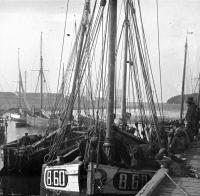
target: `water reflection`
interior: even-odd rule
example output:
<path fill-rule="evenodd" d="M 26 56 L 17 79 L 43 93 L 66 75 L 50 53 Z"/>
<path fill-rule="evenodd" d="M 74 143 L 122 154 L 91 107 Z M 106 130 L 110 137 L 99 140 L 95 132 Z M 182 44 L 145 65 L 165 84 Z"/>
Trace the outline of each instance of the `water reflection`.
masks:
<path fill-rule="evenodd" d="M 15 123 L 11 121 L 12 122 L 8 122 L 7 138 L 7 141 L 8 143 L 12 141 L 20 138 L 25 135 L 26 131 L 27 132 L 31 135 L 32 134 L 40 134 L 44 135 L 45 133 L 45 131 L 40 129 L 31 127 L 19 128 L 15 128 Z"/>
<path fill-rule="evenodd" d="M 40 183 L 40 177 L 35 177 L 37 176 L 31 177 L 13 176 L 3 176 L 2 178 L 1 176 L 0 187 L 0 195 L 6 195 L 4 196 L 11 195 L 17 195 L 26 196 L 35 195 L 39 195 Z"/>
<path fill-rule="evenodd" d="M 0 179 L 0 196 L 3 195 L 8 196 L 13 195 L 28 196 L 39 195 L 40 183 L 40 176 L 17 176 L 11 175 L 13 176 L 1 176 Z M 44 130 L 36 129 L 31 127 L 21 128 L 15 128 L 15 123 L 13 122 L 8 122 L 8 126 L 7 133 L 3 134 L 0 134 L 0 145 L 2 145 L 10 142 L 17 139 L 21 138 L 27 131 L 29 135 L 34 134 L 45 134 Z M 3 167 L 3 164 L 2 155 L 0 158 L 0 169 L 4 168 Z"/>

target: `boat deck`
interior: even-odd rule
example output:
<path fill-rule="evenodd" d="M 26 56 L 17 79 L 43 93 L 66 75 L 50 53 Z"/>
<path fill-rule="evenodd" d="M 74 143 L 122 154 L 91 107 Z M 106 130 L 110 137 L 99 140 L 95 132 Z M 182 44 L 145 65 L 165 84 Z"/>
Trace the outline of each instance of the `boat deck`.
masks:
<path fill-rule="evenodd" d="M 185 195 L 190 196 L 200 196 L 200 179 L 193 177 L 172 177 L 167 173 L 167 169 L 161 168 L 155 175 L 137 195 L 138 196 L 181 196 Z M 187 159 L 187 165 L 190 166 L 197 171 L 196 174 L 200 173 L 200 140 L 195 142 L 194 142 L 190 148 L 185 152 Z"/>

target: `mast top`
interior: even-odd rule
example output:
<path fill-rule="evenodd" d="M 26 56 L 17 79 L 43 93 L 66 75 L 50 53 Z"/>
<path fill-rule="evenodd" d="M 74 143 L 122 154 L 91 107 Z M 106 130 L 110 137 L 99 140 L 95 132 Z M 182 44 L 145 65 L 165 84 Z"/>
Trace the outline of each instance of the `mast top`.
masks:
<path fill-rule="evenodd" d="M 40 55 L 42 58 L 42 38 L 43 32 L 41 32 L 40 43 Z"/>
<path fill-rule="evenodd" d="M 188 46 L 188 39 L 186 35 L 185 47 L 186 49 Z"/>

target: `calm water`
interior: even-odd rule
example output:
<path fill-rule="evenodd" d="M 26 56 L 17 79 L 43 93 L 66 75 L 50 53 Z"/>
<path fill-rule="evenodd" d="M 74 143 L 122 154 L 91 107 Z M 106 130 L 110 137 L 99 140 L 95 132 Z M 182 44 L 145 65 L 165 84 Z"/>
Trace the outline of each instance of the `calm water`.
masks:
<path fill-rule="evenodd" d="M 40 177 L 41 176 L 25 176 L 27 177 L 19 176 L 3 176 L 1 177 L 0 178 L 0 196 L 3 195 L 8 196 L 12 195 L 27 196 L 39 195 Z M 30 135 L 33 134 L 43 134 L 43 131 L 41 130 L 29 127 L 27 128 L 15 128 L 15 123 L 11 121 L 12 122 L 8 122 L 8 126 L 7 135 L 6 133 L 4 137 L 3 134 L 0 138 L 0 145 L 11 142 L 12 141 L 21 138 L 27 131 Z M 2 159 L 0 159 L 0 169 L 2 169 L 3 165 Z"/>

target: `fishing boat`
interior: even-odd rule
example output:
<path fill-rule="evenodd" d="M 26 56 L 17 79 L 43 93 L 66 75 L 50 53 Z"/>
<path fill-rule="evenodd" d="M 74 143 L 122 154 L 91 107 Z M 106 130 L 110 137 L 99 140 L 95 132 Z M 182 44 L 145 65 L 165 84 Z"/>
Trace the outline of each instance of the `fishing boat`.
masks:
<path fill-rule="evenodd" d="M 32 135 L 24 134 L 26 135 L 21 138 L 13 141 L 3 145 L 2 147 L 3 153 L 3 157 L 4 163 L 3 168 L 1 171 L 1 173 L 5 174 L 9 174 L 18 173 L 23 174 L 26 170 L 30 169 L 29 167 L 30 165 L 26 163 L 31 162 L 31 161 L 27 155 L 30 153 L 31 149 L 31 145 L 37 141 L 41 139 L 41 136 L 36 135 Z M 36 170 L 37 172 L 37 166 L 36 164 L 33 170 L 33 175 Z"/>
<path fill-rule="evenodd" d="M 149 73 L 149 59 L 143 54 L 147 54 L 147 48 L 145 38 L 144 31 L 140 32 L 138 27 L 135 6 L 132 1 L 126 0 L 124 8 L 125 14 L 122 31 L 124 35 L 124 51 L 122 80 L 123 85 L 122 108 L 120 123 L 115 123 L 115 94 L 117 86 L 116 82 L 117 54 L 120 53 L 116 43 L 117 23 L 117 0 L 110 0 L 107 4 L 105 0 L 95 1 L 92 11 L 90 11 L 90 0 L 85 0 L 84 8 L 81 22 L 75 43 L 74 55 L 71 56 L 69 64 L 74 66 L 74 74 L 69 98 L 67 102 L 63 119 L 60 129 L 61 130 L 48 154 L 48 157 L 43 165 L 41 177 L 40 194 L 42 196 L 58 194 L 63 196 L 68 195 L 135 195 L 152 177 L 157 169 L 160 165 L 155 158 L 145 160 L 140 159 L 140 151 L 142 147 L 146 147 L 146 151 L 154 142 L 158 156 L 163 144 L 160 128 L 158 124 L 157 112 L 155 106 L 151 81 L 152 79 Z M 97 100 L 96 115 L 93 109 L 93 121 L 90 127 L 85 127 L 85 139 L 79 143 L 79 157 L 72 151 L 67 153 L 62 156 L 58 153 L 59 149 L 68 149 L 58 144 L 65 139 L 71 140 L 71 127 L 73 123 L 73 109 L 76 98 L 85 74 L 86 66 L 91 65 L 91 59 L 95 54 L 94 50 L 101 46 L 100 62 L 98 76 L 95 80 L 99 81 L 99 87 L 97 84 L 99 102 Z M 130 115 L 126 109 L 127 101 L 127 75 L 128 71 L 133 74 L 132 78 L 135 83 L 136 95 L 140 110 L 141 124 L 135 123 L 135 127 L 127 125 Z M 141 84 L 144 84 L 145 94 L 149 109 L 149 116 L 145 115 L 144 103 Z M 107 95 L 105 99 L 102 98 L 102 94 Z M 102 37 L 99 32 L 102 27 Z M 140 21 L 141 23 L 141 15 L 139 14 Z M 94 83 L 90 88 L 95 87 Z M 97 39 L 99 34 L 101 39 Z M 106 110 L 103 105 L 107 105 Z M 107 83 L 104 81 L 107 77 Z M 104 118 L 104 111 L 106 118 Z M 142 82 L 140 83 L 142 77 Z"/>
<path fill-rule="evenodd" d="M 45 117 L 40 115 L 41 116 L 34 114 L 35 115 L 31 115 L 27 114 L 27 123 L 29 126 L 41 128 L 46 129 L 48 126 L 49 119 Z"/>
<path fill-rule="evenodd" d="M 18 89 L 18 108 L 14 113 L 13 111 L 10 115 L 11 119 L 12 120 L 16 122 L 16 127 L 19 126 L 26 126 L 26 116 L 23 110 L 22 105 L 22 90 L 23 86 L 21 85 L 23 85 L 22 80 L 20 66 L 19 50 L 19 47 L 18 50 L 18 64 L 19 74 Z"/>
<path fill-rule="evenodd" d="M 59 129 L 52 132 L 45 136 L 37 135 L 29 135 L 27 134 L 19 139 L 8 143 L 2 146 L 4 164 L 3 168 L 0 173 L 6 175 L 10 175 L 14 174 L 21 175 L 41 175 L 42 165 L 47 157 L 53 142 L 56 138 L 60 131 Z M 82 129 L 76 127 L 78 126 L 73 126 L 71 134 L 73 135 L 73 140 L 64 141 L 61 146 L 68 146 L 68 148 L 63 150 L 62 148 L 59 152 L 60 156 L 66 157 L 64 155 L 70 152 L 72 153 L 68 158 L 72 157 L 71 162 L 74 156 L 78 156 L 78 147 L 77 142 L 83 139 L 84 137 L 82 133 Z"/>
<path fill-rule="evenodd" d="M 54 129 L 58 127 L 59 120 L 57 116 L 56 118 L 56 115 L 51 115 L 53 116 L 46 115 L 46 113 L 43 107 L 44 107 L 43 104 L 43 83 L 45 79 L 44 76 L 43 64 L 42 47 L 42 34 L 41 32 L 40 50 L 40 68 L 39 72 L 40 82 L 40 109 L 33 109 L 31 112 L 30 109 L 27 115 L 27 124 L 33 127 L 36 127 L 44 129 L 48 128 L 50 125 L 52 129 Z M 51 121 L 50 119 L 51 117 Z M 52 123 L 49 123 L 50 122 Z"/>

